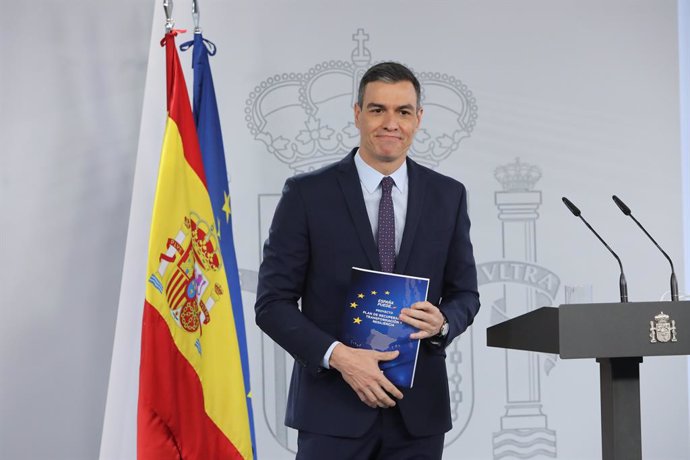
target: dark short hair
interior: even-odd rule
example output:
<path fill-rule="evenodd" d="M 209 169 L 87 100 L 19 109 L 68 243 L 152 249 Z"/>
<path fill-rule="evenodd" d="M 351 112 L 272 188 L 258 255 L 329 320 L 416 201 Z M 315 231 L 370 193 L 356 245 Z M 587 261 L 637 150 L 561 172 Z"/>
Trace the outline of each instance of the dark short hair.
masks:
<path fill-rule="evenodd" d="M 365 89 L 368 83 L 379 81 L 387 83 L 395 83 L 405 81 L 409 81 L 413 86 L 415 90 L 417 98 L 417 109 L 421 108 L 421 87 L 419 81 L 411 70 L 404 65 L 394 62 L 383 62 L 370 67 L 364 74 L 359 85 L 357 102 L 360 108 L 362 107 Z"/>

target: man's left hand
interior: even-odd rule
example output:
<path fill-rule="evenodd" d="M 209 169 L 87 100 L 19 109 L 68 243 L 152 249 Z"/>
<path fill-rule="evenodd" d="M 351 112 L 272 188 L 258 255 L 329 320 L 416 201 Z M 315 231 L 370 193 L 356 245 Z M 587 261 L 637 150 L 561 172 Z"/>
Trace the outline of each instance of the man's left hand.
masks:
<path fill-rule="evenodd" d="M 427 301 L 413 303 L 410 308 L 401 309 L 400 320 L 420 330 L 410 335 L 410 339 L 422 339 L 435 336 L 439 333 L 445 320 L 443 315 L 438 308 Z"/>

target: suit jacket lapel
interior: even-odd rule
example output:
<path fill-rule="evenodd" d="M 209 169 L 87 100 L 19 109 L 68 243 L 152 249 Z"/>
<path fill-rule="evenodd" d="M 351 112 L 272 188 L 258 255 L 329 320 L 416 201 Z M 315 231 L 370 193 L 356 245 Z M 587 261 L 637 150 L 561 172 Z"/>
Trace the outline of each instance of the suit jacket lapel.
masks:
<path fill-rule="evenodd" d="M 423 207 L 425 199 L 427 176 L 419 166 L 413 161 L 408 159 L 408 200 L 406 220 L 400 250 L 396 259 L 395 273 L 405 273 L 407 262 L 408 262 L 418 225 L 421 219 Z"/>
<path fill-rule="evenodd" d="M 372 230 L 364 202 L 360 180 L 354 162 L 354 157 L 355 149 L 344 159 L 339 164 L 337 178 L 347 204 L 348 209 L 359 239 L 371 264 L 372 269 L 377 270 L 381 270 L 376 243 L 374 239 Z"/>

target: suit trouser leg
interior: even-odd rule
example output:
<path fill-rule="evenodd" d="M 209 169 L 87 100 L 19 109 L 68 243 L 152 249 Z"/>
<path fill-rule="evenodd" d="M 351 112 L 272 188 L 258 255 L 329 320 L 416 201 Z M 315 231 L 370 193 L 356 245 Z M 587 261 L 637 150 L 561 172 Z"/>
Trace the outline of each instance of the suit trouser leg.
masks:
<path fill-rule="evenodd" d="M 422 437 L 417 437 L 410 435 L 405 426 L 400 412 L 397 407 L 390 410 L 384 410 L 382 416 L 382 430 L 383 436 L 381 448 L 376 459 L 379 460 L 441 460 L 443 451 L 444 434 Z"/>
<path fill-rule="evenodd" d="M 415 437 L 409 434 L 405 426 L 399 411 L 397 407 L 389 409 L 380 409 L 377 419 L 372 426 L 361 438 L 349 438 L 325 435 L 300 431 L 298 438 L 298 452 L 295 460 L 319 460 L 327 458 L 331 460 L 438 460 L 442 458 L 444 434 L 425 437 Z"/>

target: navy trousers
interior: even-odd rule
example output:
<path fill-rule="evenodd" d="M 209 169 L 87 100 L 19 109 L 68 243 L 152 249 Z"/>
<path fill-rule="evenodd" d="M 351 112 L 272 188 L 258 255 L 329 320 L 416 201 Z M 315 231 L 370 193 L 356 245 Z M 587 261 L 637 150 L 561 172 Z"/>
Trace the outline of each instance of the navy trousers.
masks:
<path fill-rule="evenodd" d="M 444 434 L 426 437 L 413 437 L 408 432 L 397 407 L 384 409 L 379 409 L 379 414 L 375 422 L 365 435 L 359 438 L 350 438 L 331 436 L 300 431 L 298 435 L 298 452 L 295 460 L 321 460 L 325 459 L 334 460 L 438 460 L 442 458 Z"/>

